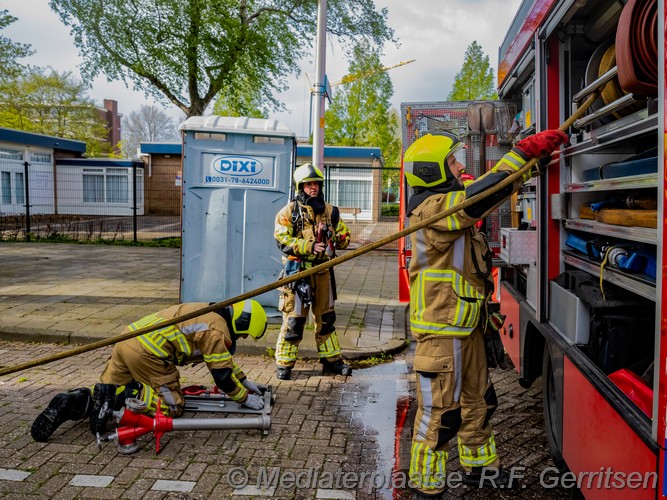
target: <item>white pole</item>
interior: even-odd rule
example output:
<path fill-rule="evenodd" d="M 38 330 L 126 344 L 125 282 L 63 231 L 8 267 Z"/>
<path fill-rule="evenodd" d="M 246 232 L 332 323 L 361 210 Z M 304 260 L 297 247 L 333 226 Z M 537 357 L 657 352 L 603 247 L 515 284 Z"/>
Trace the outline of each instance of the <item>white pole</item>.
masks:
<path fill-rule="evenodd" d="M 388 178 L 387 181 L 387 188 L 386 203 L 387 208 L 389 205 L 389 198 L 391 191 L 391 178 Z"/>
<path fill-rule="evenodd" d="M 317 103 L 314 110 L 315 111 L 313 131 L 313 156 L 312 161 L 314 165 L 324 171 L 323 159 L 324 141 L 324 125 L 325 103 L 326 86 L 325 85 L 326 63 L 326 44 L 327 0 L 318 0 L 317 33 L 316 80 L 313 93 L 316 95 Z"/>

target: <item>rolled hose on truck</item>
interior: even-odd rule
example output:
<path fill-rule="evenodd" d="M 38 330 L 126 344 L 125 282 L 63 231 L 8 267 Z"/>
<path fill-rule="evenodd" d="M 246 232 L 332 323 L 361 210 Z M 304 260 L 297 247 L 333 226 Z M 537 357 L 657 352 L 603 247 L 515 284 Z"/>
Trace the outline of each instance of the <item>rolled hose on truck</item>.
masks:
<path fill-rule="evenodd" d="M 533 157 L 521 169 L 505 178 L 499 183 L 482 192 L 467 199 L 457 205 L 432 216 L 393 234 L 358 248 L 350 252 L 318 265 L 290 276 L 286 276 L 274 282 L 226 300 L 218 302 L 187 314 L 113 337 L 16 365 L 0 368 L 0 376 L 15 373 L 30 368 L 42 365 L 104 347 L 191 319 L 206 313 L 213 312 L 241 301 L 252 298 L 267 292 L 321 272 L 399 239 L 468 207 L 511 184 L 536 166 L 539 160 Z M 592 93 L 570 117 L 560 125 L 559 130 L 566 132 L 574 123 L 578 119 L 582 117 L 591 105 L 599 97 L 599 89 Z"/>

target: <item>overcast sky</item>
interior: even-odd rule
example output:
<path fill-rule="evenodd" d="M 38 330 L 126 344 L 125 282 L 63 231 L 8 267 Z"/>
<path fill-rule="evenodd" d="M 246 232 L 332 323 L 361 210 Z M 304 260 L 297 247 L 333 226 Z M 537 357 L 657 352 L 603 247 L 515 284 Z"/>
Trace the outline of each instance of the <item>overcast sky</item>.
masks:
<path fill-rule="evenodd" d="M 386 67 L 414 58 L 415 62 L 388 71 L 394 86 L 393 106 L 398 110 L 401 102 L 446 101 L 456 74 L 461 68 L 466 48 L 475 40 L 481 45 L 495 73 L 498 66 L 498 48 L 522 0 L 376 0 L 377 7 L 389 7 L 389 25 L 395 30 L 400 46 L 387 45 L 382 61 Z M 50 9 L 47 0 L 0 0 L 0 7 L 19 19 L 2 33 L 14 41 L 31 44 L 36 53 L 20 62 L 40 66 L 50 66 L 59 71 L 71 71 L 80 79 L 78 65 L 81 61 L 68 30 Z M 309 82 L 314 82 L 315 60 L 314 55 L 312 60 L 304 61 L 302 77 L 293 79 L 288 91 L 278 96 L 290 111 L 270 116 L 282 120 L 299 136 L 307 135 L 309 120 Z M 128 88 L 121 82 L 107 82 L 103 76 L 93 82 L 89 95 L 101 104 L 104 98 L 117 100 L 120 113 L 127 115 L 144 104 L 152 104 L 153 100 Z M 348 63 L 343 53 L 328 44 L 327 59 L 327 73 L 331 82 L 337 81 L 346 74 Z M 173 106 L 165 111 L 175 118 L 182 116 Z"/>

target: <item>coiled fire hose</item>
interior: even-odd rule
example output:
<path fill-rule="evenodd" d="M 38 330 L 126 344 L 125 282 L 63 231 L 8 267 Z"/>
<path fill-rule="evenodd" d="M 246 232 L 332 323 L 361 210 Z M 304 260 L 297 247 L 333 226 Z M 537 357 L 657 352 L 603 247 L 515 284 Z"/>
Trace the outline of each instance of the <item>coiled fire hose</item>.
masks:
<path fill-rule="evenodd" d="M 104 347 L 148 333 L 231 305 L 238 302 L 251 298 L 328 269 L 399 239 L 468 207 L 511 184 L 528 172 L 537 164 L 538 160 L 534 158 L 527 162 L 522 168 L 494 186 L 452 207 L 379 240 L 365 245 L 343 255 L 321 264 L 229 299 L 215 303 L 199 310 L 153 325 L 81 346 L 65 351 L 11 366 L 0 368 L 0 376 L 13 373 Z M 595 90 L 581 105 L 558 129 L 566 132 L 578 118 L 582 117 L 590 106 L 599 97 L 599 90 Z"/>

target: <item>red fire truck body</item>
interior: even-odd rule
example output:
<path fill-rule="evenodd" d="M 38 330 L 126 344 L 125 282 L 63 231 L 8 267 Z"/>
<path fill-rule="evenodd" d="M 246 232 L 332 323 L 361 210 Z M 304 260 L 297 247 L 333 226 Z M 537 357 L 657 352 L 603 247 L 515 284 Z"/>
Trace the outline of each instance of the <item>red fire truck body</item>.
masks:
<path fill-rule="evenodd" d="M 519 138 L 535 131 L 558 128 L 596 87 L 603 93 L 569 131 L 571 142 L 537 182 L 534 219 L 529 222 L 528 236 L 518 228 L 501 230 L 505 266 L 501 267 L 500 309 L 508 317 L 500 335 L 525 387 L 539 380 L 543 388 L 546 433 L 556 464 L 580 478 L 579 487 L 586 498 L 653 498 L 667 496 L 665 476 L 667 369 L 664 275 L 665 239 L 664 209 L 666 192 L 665 171 L 665 9 L 664 2 L 639 0 L 615 1 L 524 0 L 500 50 L 498 86 L 500 99 L 521 99 Z M 514 258 L 529 240 L 531 259 Z"/>
<path fill-rule="evenodd" d="M 495 297 L 506 320 L 500 335 L 524 387 L 542 384 L 546 435 L 557 467 L 571 475 L 586 498 L 667 498 L 667 294 L 664 269 L 667 250 L 665 140 L 667 136 L 665 92 L 666 2 L 654 0 L 524 0 L 499 50 L 498 101 L 492 101 L 496 118 L 494 130 L 472 129 L 470 108 L 479 102 L 403 103 L 402 108 L 404 150 L 419 136 L 446 128 L 466 139 L 470 165 L 480 165 L 472 174 L 479 175 L 493 166 L 515 141 L 538 131 L 557 128 L 595 91 L 601 95 L 567 132 L 571 139 L 541 176 L 522 188 L 520 195 L 501 207 L 487 227 L 501 275 Z M 399 241 L 399 284 L 401 300 L 408 300 L 409 238 Z M 401 194 L 403 208 L 410 189 L 404 184 Z"/>

